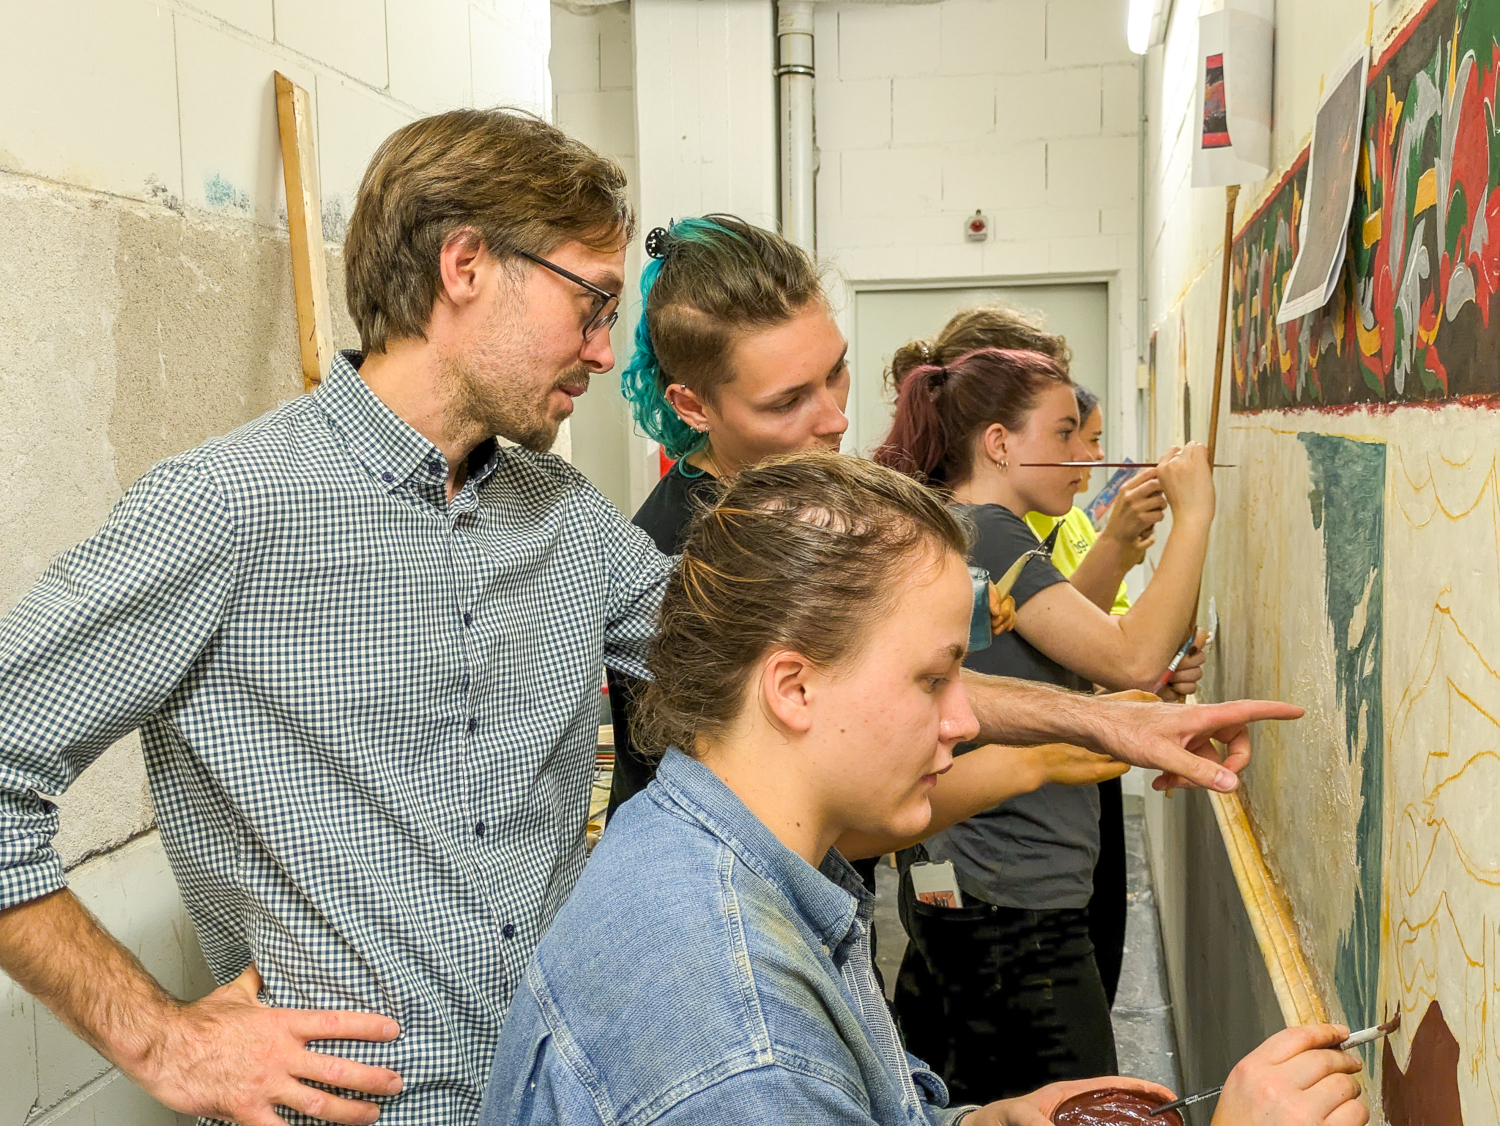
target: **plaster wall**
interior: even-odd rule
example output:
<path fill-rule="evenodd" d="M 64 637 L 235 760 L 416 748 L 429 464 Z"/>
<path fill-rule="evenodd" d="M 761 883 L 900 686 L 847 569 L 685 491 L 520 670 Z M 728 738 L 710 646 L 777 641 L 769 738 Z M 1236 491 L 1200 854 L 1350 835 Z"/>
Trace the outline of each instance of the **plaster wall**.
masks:
<path fill-rule="evenodd" d="M 12 607 L 54 556 L 92 532 L 122 494 L 153 462 L 241 424 L 301 392 L 272 72 L 280 69 L 308 90 L 313 102 L 336 347 L 359 344 L 344 307 L 340 244 L 359 180 L 376 145 L 396 127 L 424 114 L 462 105 L 510 104 L 549 110 L 549 7 L 539 0 L 207 0 L 192 4 L 133 0 L 54 0 L 46 4 L 0 4 L 0 41 L 9 49 L 0 82 L 0 446 L 0 614 Z M 98 912 L 132 949 L 160 944 L 167 987 L 189 997 L 211 988 L 156 840 L 138 742 L 133 735 L 106 751 L 59 800 L 63 824 L 56 843 L 80 895 L 104 871 L 119 893 Z M 0 1122 L 172 1121 L 0 974 L 0 1050 L 8 1080 L 0 1086 Z"/>
<path fill-rule="evenodd" d="M 1404 1026 L 1385 1051 L 1367 1050 L 1365 1088 L 1373 1113 L 1395 1122 L 1424 1120 L 1383 1097 L 1450 1090 L 1466 1121 L 1494 1121 L 1500 1108 L 1492 999 L 1495 971 L 1492 820 L 1497 673 L 1495 588 L 1500 579 L 1495 492 L 1496 419 L 1486 403 L 1229 412 L 1226 394 L 1219 449 L 1219 509 L 1202 595 L 1215 597 L 1221 625 L 1205 683 L 1207 699 L 1253 696 L 1291 700 L 1308 708 L 1304 721 L 1256 729 L 1254 761 L 1244 776 L 1244 797 L 1269 863 L 1286 895 L 1324 1002 L 1334 1019 L 1370 1024 L 1402 1006 Z M 1148 63 L 1147 295 L 1157 361 L 1150 420 L 1157 447 L 1207 435 L 1224 212 L 1224 191 L 1189 187 L 1197 12 L 1178 8 Z M 1203 796 L 1164 799 L 1148 792 L 1147 816 L 1186 1086 L 1191 1089 L 1219 1083 L 1236 1058 L 1282 1023 Z M 1240 224 L 1270 195 L 1309 141 L 1322 80 L 1369 34 L 1377 54 L 1416 13 L 1419 4 L 1320 2 L 1277 6 L 1273 169 L 1266 181 L 1241 188 Z M 1418 1058 L 1412 1037 L 1425 1015 L 1440 1010 L 1455 1059 Z M 1207 950 L 1223 971 L 1209 982 L 1201 976 Z"/>

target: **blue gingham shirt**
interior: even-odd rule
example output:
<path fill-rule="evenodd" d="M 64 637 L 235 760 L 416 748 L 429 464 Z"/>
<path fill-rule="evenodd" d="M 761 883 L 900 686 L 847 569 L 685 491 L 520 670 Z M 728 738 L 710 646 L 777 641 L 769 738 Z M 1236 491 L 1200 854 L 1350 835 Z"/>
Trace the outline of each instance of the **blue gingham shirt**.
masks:
<path fill-rule="evenodd" d="M 139 727 L 162 838 L 214 977 L 225 983 L 254 961 L 271 1005 L 381 1011 L 402 1024 L 394 1044 L 322 1043 L 319 1048 L 401 1072 L 406 1090 L 384 1107 L 382 1124 L 473 1122 L 506 1010 L 530 955 L 581 872 L 603 662 L 639 678 L 670 561 L 561 458 L 485 443 L 472 455 L 466 485 L 449 503 L 443 455 L 374 396 L 344 353 L 320 388 L 225 437 L 160 463 L 130 489 L 98 533 L 59 558 L 0 625 L 0 909 L 63 887 L 63 865 L 50 845 L 58 813 L 40 794 L 62 792 L 109 744 Z"/>

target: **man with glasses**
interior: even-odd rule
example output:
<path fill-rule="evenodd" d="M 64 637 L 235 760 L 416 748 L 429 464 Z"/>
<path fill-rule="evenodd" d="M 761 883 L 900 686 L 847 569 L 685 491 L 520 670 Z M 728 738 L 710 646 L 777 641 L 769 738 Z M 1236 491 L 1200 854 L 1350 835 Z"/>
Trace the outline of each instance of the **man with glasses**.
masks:
<path fill-rule="evenodd" d="M 158 464 L 130 489 L 99 533 L 57 559 L 0 626 L 0 967 L 157 1099 L 180 1111 L 257 1126 L 307 1122 L 474 1123 L 503 1018 L 532 950 L 581 872 L 602 664 L 638 678 L 671 562 L 564 461 L 546 452 L 593 375 L 613 367 L 610 340 L 633 222 L 620 169 L 538 119 L 514 112 L 461 110 L 405 125 L 379 148 L 363 181 L 344 247 L 348 302 L 363 349 L 338 355 L 320 389 L 230 434 Z M 112 741 L 140 728 L 162 839 L 219 990 L 189 1005 L 170 997 L 70 894 L 51 842 L 58 812 L 42 795 L 62 792 Z M 1068 739 L 1224 786 L 1220 765 L 1183 750 L 1217 731 L 1245 758 L 1244 721 L 1297 710 L 1232 706 L 1173 709 L 1072 699 L 997 682 L 970 689 L 987 741 Z"/>

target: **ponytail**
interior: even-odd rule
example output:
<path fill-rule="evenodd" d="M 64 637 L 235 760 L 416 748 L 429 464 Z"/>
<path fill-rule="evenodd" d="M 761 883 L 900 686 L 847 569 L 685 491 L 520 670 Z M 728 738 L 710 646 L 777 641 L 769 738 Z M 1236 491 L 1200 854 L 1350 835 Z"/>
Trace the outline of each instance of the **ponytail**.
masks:
<path fill-rule="evenodd" d="M 984 348 L 964 354 L 946 364 L 926 363 L 907 371 L 900 385 L 892 427 L 884 443 L 871 454 L 874 460 L 938 488 L 951 489 L 967 481 L 971 473 L 974 439 L 993 423 L 1013 431 L 1023 429 L 1043 389 L 1054 385 L 1073 386 L 1066 370 L 1055 360 L 1038 352 Z"/>
<path fill-rule="evenodd" d="M 906 371 L 899 388 L 896 409 L 891 430 L 884 441 L 870 456 L 880 464 L 921 480 L 940 485 L 939 472 L 947 444 L 944 423 L 937 401 L 950 377 L 948 368 L 935 364 L 920 364 Z"/>

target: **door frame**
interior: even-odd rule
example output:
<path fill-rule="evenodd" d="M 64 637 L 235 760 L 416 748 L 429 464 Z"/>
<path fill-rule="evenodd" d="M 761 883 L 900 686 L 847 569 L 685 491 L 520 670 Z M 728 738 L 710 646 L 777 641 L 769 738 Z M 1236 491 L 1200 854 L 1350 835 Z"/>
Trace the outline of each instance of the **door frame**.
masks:
<path fill-rule="evenodd" d="M 1126 368 L 1121 350 L 1128 345 L 1122 325 L 1124 295 L 1120 270 L 1067 273 L 977 275 L 916 278 L 842 279 L 842 287 L 830 282 L 829 289 L 842 288 L 842 300 L 837 300 L 835 318 L 849 343 L 852 363 L 859 364 L 856 313 L 856 296 L 862 292 L 990 288 L 1090 284 L 1106 285 L 1106 380 L 1109 396 L 1109 415 L 1105 420 L 1112 446 L 1137 458 L 1136 407 L 1133 352 L 1130 362 L 1131 387 L 1124 386 Z M 852 386 L 848 413 L 853 421 L 859 414 L 859 387 Z M 861 444 L 867 436 L 853 433 L 851 446 Z"/>

